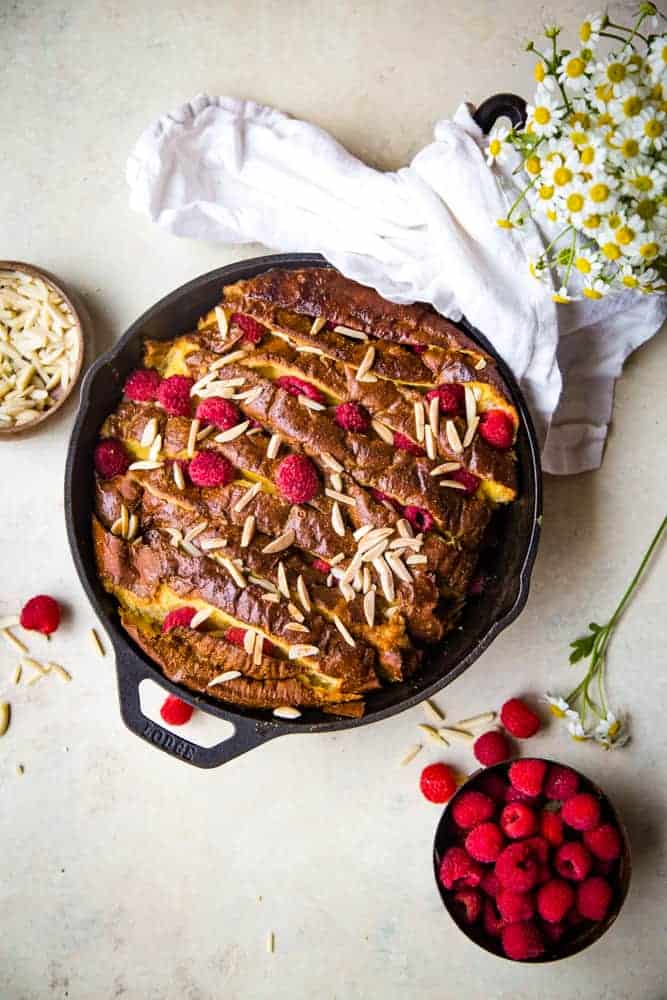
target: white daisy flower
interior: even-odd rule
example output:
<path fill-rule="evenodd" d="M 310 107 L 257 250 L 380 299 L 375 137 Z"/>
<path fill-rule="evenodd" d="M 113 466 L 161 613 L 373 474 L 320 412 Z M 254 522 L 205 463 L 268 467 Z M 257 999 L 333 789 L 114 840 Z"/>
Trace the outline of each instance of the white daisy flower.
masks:
<path fill-rule="evenodd" d="M 609 290 L 607 283 L 600 278 L 595 277 L 585 283 L 582 289 L 582 294 L 587 298 L 594 300 L 601 299 Z"/>
<path fill-rule="evenodd" d="M 592 14 L 587 15 L 586 19 L 581 24 L 579 30 L 579 36 L 580 40 L 585 47 L 589 49 L 593 49 L 599 41 L 603 20 L 602 15 L 597 12 Z"/>
<path fill-rule="evenodd" d="M 561 209 L 566 218 L 571 221 L 578 227 L 580 220 L 587 215 L 590 209 L 590 203 L 587 198 L 586 188 L 584 184 L 577 179 L 573 184 L 567 188 L 567 192 L 557 197 L 557 207 Z"/>
<path fill-rule="evenodd" d="M 636 275 L 639 286 L 643 289 L 649 288 L 658 283 L 660 279 L 658 272 L 653 268 L 649 268 Z M 664 286 L 664 279 L 662 283 Z"/>
<path fill-rule="evenodd" d="M 624 170 L 628 167 L 637 162 L 641 151 L 640 142 L 637 136 L 638 125 L 636 120 L 628 119 L 616 130 L 608 152 L 608 157 L 612 164 Z"/>
<path fill-rule="evenodd" d="M 577 712 L 572 711 L 567 713 L 567 729 L 573 739 L 579 741 L 589 740 L 592 736 L 585 730 L 580 717 Z"/>
<path fill-rule="evenodd" d="M 580 54 L 570 54 L 563 57 L 558 68 L 557 74 L 560 82 L 567 88 L 568 92 L 579 93 L 585 89 L 589 81 L 586 72 L 586 63 Z"/>
<path fill-rule="evenodd" d="M 618 86 L 616 95 L 609 102 L 607 107 L 615 122 L 620 124 L 628 118 L 635 118 L 643 109 L 645 102 L 645 89 L 638 87 L 636 80 L 629 80 Z"/>
<path fill-rule="evenodd" d="M 628 255 L 633 263 L 651 265 L 660 254 L 660 245 L 655 233 L 651 231 L 645 231 L 638 234 L 636 238 L 632 243 L 628 245 Z"/>
<path fill-rule="evenodd" d="M 593 739 L 606 749 L 623 746 L 629 741 L 629 733 L 622 720 L 618 719 L 613 712 L 608 711 L 606 718 L 600 720 L 593 733 Z"/>
<path fill-rule="evenodd" d="M 538 136 L 550 136 L 554 134 L 565 112 L 565 108 L 559 107 L 556 97 L 552 94 L 546 82 L 538 86 L 535 98 L 535 104 L 527 106 L 527 127 L 529 131 Z"/>
<path fill-rule="evenodd" d="M 572 297 L 568 293 L 567 289 L 564 285 L 560 285 L 562 286 L 552 295 L 552 300 L 557 303 L 564 304 L 569 303 L 573 301 Z"/>
<path fill-rule="evenodd" d="M 646 161 L 629 166 L 624 172 L 622 180 L 626 190 L 632 189 L 633 196 L 639 196 L 654 197 L 662 191 L 665 184 L 665 177 L 659 170 Z"/>
<path fill-rule="evenodd" d="M 589 249 L 579 249 L 574 257 L 573 266 L 586 280 L 596 278 L 600 273 L 603 266 L 603 262 L 598 255 Z"/>
<path fill-rule="evenodd" d="M 542 172 L 545 183 L 553 185 L 559 195 L 565 195 L 578 180 L 579 164 L 579 154 L 575 148 L 566 149 L 563 144 L 563 149 L 559 149 L 558 154 L 549 159 L 545 165 Z"/>
<path fill-rule="evenodd" d="M 486 158 L 489 165 L 493 165 L 494 162 L 498 161 L 502 162 L 506 149 L 510 146 L 505 141 L 510 131 L 506 126 L 494 125 L 488 137 L 487 154 Z"/>
<path fill-rule="evenodd" d="M 663 34 L 653 39 L 646 57 L 646 61 L 649 67 L 652 79 L 659 83 L 667 74 L 667 36 Z"/>
<path fill-rule="evenodd" d="M 667 125 L 665 112 L 654 109 L 646 109 L 637 117 L 637 130 L 641 127 L 639 144 L 642 152 L 648 152 L 653 149 L 660 151 L 664 148 L 667 140 Z"/>
<path fill-rule="evenodd" d="M 632 59 L 632 48 L 623 51 L 612 53 L 606 58 L 596 64 L 593 76 L 593 81 L 596 86 L 606 88 L 611 98 L 617 96 L 623 83 L 633 78 L 638 71 L 638 67 Z"/>
<path fill-rule="evenodd" d="M 549 706 L 549 710 L 558 718 L 565 718 L 567 712 L 571 710 L 568 702 L 563 698 L 559 696 L 554 696 L 547 692 L 545 696 L 542 700 Z"/>
<path fill-rule="evenodd" d="M 587 191 L 588 197 L 592 205 L 592 211 L 598 214 L 605 214 L 611 212 L 615 209 L 617 202 L 617 196 L 615 188 L 616 184 L 615 179 L 609 176 L 605 176 L 604 179 L 598 178 L 593 178 L 592 182 L 588 184 Z"/>

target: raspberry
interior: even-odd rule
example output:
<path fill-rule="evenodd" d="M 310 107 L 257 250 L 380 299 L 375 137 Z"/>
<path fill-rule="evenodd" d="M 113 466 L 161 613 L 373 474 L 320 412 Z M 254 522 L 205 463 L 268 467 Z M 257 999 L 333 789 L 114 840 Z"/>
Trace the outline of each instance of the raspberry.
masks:
<path fill-rule="evenodd" d="M 445 383 L 426 393 L 426 399 L 430 400 L 437 397 L 439 398 L 439 406 L 441 414 L 450 415 L 455 415 L 463 412 L 465 398 L 464 387 L 457 383 Z"/>
<path fill-rule="evenodd" d="M 320 484 L 316 469 L 310 460 L 304 456 L 296 454 L 291 454 L 284 458 L 278 468 L 275 479 L 277 485 L 283 495 L 291 502 L 297 504 L 312 500 L 318 493 L 320 489 Z"/>
<path fill-rule="evenodd" d="M 606 880 L 599 876 L 592 876 L 584 881 L 577 889 L 577 909 L 582 916 L 588 919 L 599 921 L 604 919 L 611 903 L 613 895 L 612 888 Z"/>
<path fill-rule="evenodd" d="M 230 320 L 242 329 L 244 334 L 242 340 L 255 344 L 259 342 L 267 331 L 268 329 L 251 317 L 238 313 L 231 314 Z"/>
<path fill-rule="evenodd" d="M 135 402 L 155 401 L 162 381 L 161 377 L 157 371 L 153 369 L 135 369 L 128 377 L 125 382 L 124 389 L 124 393 L 127 398 Z"/>
<path fill-rule="evenodd" d="M 104 479 L 110 479 L 118 475 L 123 475 L 127 470 L 130 464 L 130 459 L 122 443 L 114 438 L 107 438 L 98 443 L 94 452 L 94 466 L 99 476 Z"/>
<path fill-rule="evenodd" d="M 496 897 L 496 905 L 504 923 L 508 924 L 530 920 L 535 914 L 535 906 L 531 893 L 516 892 L 502 887 Z"/>
<path fill-rule="evenodd" d="M 526 960 L 540 957 L 544 952 L 544 941 L 541 933 L 537 925 L 530 922 L 515 923 L 504 926 L 501 935 L 502 946 L 506 956 L 514 960 Z"/>
<path fill-rule="evenodd" d="M 470 831 L 465 840 L 465 847 L 468 852 L 475 860 L 486 863 L 495 861 L 504 847 L 504 838 L 500 829 L 496 823 L 487 821 L 479 824 Z"/>
<path fill-rule="evenodd" d="M 224 456 L 212 451 L 204 451 L 197 454 L 190 462 L 188 468 L 188 474 L 193 484 L 202 487 L 217 487 L 226 485 L 234 478 L 234 467 Z"/>
<path fill-rule="evenodd" d="M 494 772 L 482 774 L 477 783 L 478 790 L 482 791 L 497 803 L 504 803 L 506 791 L 508 787 L 502 776 Z"/>
<path fill-rule="evenodd" d="M 227 628 L 224 634 L 224 638 L 229 642 L 241 648 L 244 648 L 244 641 L 247 630 L 241 627 L 235 626 Z M 262 653 L 267 656 L 275 656 L 277 649 L 275 645 L 265 638 L 263 638 Z"/>
<path fill-rule="evenodd" d="M 554 858 L 554 868 L 561 877 L 574 881 L 583 881 L 589 874 L 592 864 L 592 858 L 588 849 L 582 844 L 578 842 L 568 842 L 559 847 Z"/>
<path fill-rule="evenodd" d="M 423 448 L 406 436 L 399 432 L 394 432 L 394 446 L 398 449 L 406 452 L 414 456 L 424 456 L 425 452 Z"/>
<path fill-rule="evenodd" d="M 369 430 L 371 423 L 369 415 L 366 409 L 356 402 L 347 402 L 337 406 L 335 410 L 334 417 L 335 422 L 342 428 L 348 431 L 359 433 L 365 433 Z"/>
<path fill-rule="evenodd" d="M 218 397 L 209 397 L 199 403 L 196 410 L 196 418 L 203 422 L 213 425 L 223 431 L 237 425 L 241 420 L 240 410 L 231 401 Z"/>
<path fill-rule="evenodd" d="M 520 738 L 528 738 L 534 735 L 540 728 L 540 721 L 538 717 L 524 702 L 517 698 L 512 698 L 502 706 L 500 714 L 501 722 L 511 735 Z"/>
<path fill-rule="evenodd" d="M 395 510 L 400 513 L 404 510 L 399 502 L 385 493 L 381 491 L 371 487 L 369 491 L 374 500 L 375 500 L 379 503 L 388 504 Z"/>
<path fill-rule="evenodd" d="M 473 746 L 473 751 L 476 758 L 483 766 L 491 766 L 507 759 L 510 755 L 510 748 L 507 740 L 503 733 L 496 730 L 492 730 L 478 737 Z"/>
<path fill-rule="evenodd" d="M 524 841 L 511 844 L 502 851 L 495 864 L 495 872 L 502 886 L 517 892 L 528 892 L 537 884 L 539 859 L 533 847 Z"/>
<path fill-rule="evenodd" d="M 515 802 L 523 802 L 529 805 L 535 805 L 537 801 L 537 797 L 527 795 L 512 786 L 508 786 L 504 800 L 508 803 Z"/>
<path fill-rule="evenodd" d="M 600 807 L 598 799 L 590 793 L 580 793 L 571 797 L 563 804 L 561 812 L 565 823 L 575 829 L 581 831 L 589 831 L 598 826 L 600 819 Z"/>
<path fill-rule="evenodd" d="M 517 839 L 530 836 L 537 831 L 537 821 L 534 812 L 524 803 L 518 802 L 506 805 L 501 812 L 500 825 L 505 835 L 511 839 Z"/>
<path fill-rule="evenodd" d="M 465 887 L 477 887 L 480 883 L 483 873 L 481 865 L 469 856 L 463 848 L 454 846 L 449 848 L 443 857 L 440 867 L 439 874 L 440 880 L 445 888 L 450 890 Z"/>
<path fill-rule="evenodd" d="M 168 632 L 172 629 L 178 627 L 189 627 L 192 620 L 196 613 L 196 609 L 192 607 L 184 606 L 173 610 L 166 615 L 162 623 L 162 632 Z"/>
<path fill-rule="evenodd" d="M 568 883 L 559 878 L 552 878 L 537 890 L 537 909 L 541 918 L 550 923 L 558 923 L 563 920 L 566 914 L 574 903 L 575 897 L 574 891 Z"/>
<path fill-rule="evenodd" d="M 160 710 L 160 715 L 165 722 L 173 726 L 178 726 L 183 725 L 189 721 L 193 713 L 193 708 L 177 697 L 173 695 L 169 695 L 164 702 Z"/>
<path fill-rule="evenodd" d="M 181 375 L 174 375 L 162 381 L 158 390 L 157 399 L 167 413 L 172 416 L 189 416 L 191 408 L 190 391 L 194 383 L 192 379 Z"/>
<path fill-rule="evenodd" d="M 509 773 L 509 779 L 513 787 L 524 794 L 530 796 L 536 796 L 540 794 L 543 782 L 547 769 L 547 764 L 542 761 L 531 759 L 517 761 L 510 766 Z"/>
<path fill-rule="evenodd" d="M 324 574 L 328 575 L 331 570 L 331 565 L 324 560 L 319 558 L 315 558 L 311 564 L 312 568 Z"/>
<path fill-rule="evenodd" d="M 482 898 L 479 892 L 474 889 L 463 889 L 455 893 L 452 900 L 453 905 L 460 921 L 468 925 L 475 923 L 479 919 L 482 909 Z"/>
<path fill-rule="evenodd" d="M 593 855 L 598 859 L 604 861 L 614 861 L 619 857 L 622 851 L 622 840 L 619 832 L 613 825 L 605 823 L 592 830 L 584 831 L 583 841 Z"/>
<path fill-rule="evenodd" d="M 501 887 L 498 879 L 493 870 L 486 870 L 480 884 L 480 889 L 487 895 L 493 898 L 495 898 Z"/>
<path fill-rule="evenodd" d="M 481 415 L 478 431 L 481 437 L 492 446 L 502 451 L 511 448 L 514 438 L 514 423 L 507 413 L 503 410 L 496 409 L 487 411 Z"/>
<path fill-rule="evenodd" d="M 20 616 L 20 624 L 24 629 L 37 631 L 45 635 L 50 635 L 58 628 L 61 618 L 61 607 L 55 599 L 47 595 L 37 595 L 29 600 L 22 609 Z"/>
<path fill-rule="evenodd" d="M 535 835 L 527 838 L 523 841 L 533 852 L 540 865 L 546 865 L 549 860 L 550 847 L 547 841 L 541 835 Z"/>
<path fill-rule="evenodd" d="M 281 376 L 276 380 L 276 384 L 291 395 L 296 396 L 302 395 L 316 402 L 323 404 L 325 400 L 323 393 L 312 384 L 295 376 Z"/>
<path fill-rule="evenodd" d="M 463 467 L 448 474 L 450 478 L 464 487 L 464 495 L 469 496 L 475 494 L 478 488 L 480 481 L 479 477 L 473 474 Z"/>
<path fill-rule="evenodd" d="M 490 936 L 495 937 L 499 937 L 504 926 L 502 918 L 499 914 L 494 901 L 490 899 L 485 899 L 483 909 L 483 922 L 486 933 Z"/>
<path fill-rule="evenodd" d="M 563 827 L 563 822 L 559 813 L 549 810 L 545 810 L 541 812 L 539 827 L 541 836 L 552 846 L 560 846 L 563 842 L 564 838 Z"/>
<path fill-rule="evenodd" d="M 405 507 L 403 512 L 405 517 L 414 529 L 418 532 L 426 532 L 431 530 L 434 525 L 434 520 L 431 514 L 425 509 L 413 505 L 409 505 Z"/>
<path fill-rule="evenodd" d="M 571 797 L 577 793 L 579 786 L 579 779 L 577 774 L 569 768 L 559 765 L 551 765 L 544 786 L 544 793 L 547 798 L 554 800 L 559 800 L 563 801 Z"/>
<path fill-rule="evenodd" d="M 453 803 L 452 812 L 454 820 L 458 826 L 464 829 L 469 829 L 491 818 L 494 812 L 494 803 L 486 794 L 477 791 L 469 790 L 463 792 L 457 800 Z"/>
<path fill-rule="evenodd" d="M 457 789 L 457 782 L 454 774 L 449 767 L 441 763 L 436 763 L 423 769 L 420 780 L 420 789 L 427 800 L 434 803 L 443 803 L 449 800 Z"/>

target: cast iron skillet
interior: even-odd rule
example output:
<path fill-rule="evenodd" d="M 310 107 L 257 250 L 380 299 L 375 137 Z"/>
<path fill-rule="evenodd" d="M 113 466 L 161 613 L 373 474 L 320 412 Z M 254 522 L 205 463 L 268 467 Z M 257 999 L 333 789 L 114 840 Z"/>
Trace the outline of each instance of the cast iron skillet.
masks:
<path fill-rule="evenodd" d="M 521 419 L 517 450 L 520 473 L 520 499 L 502 512 L 491 570 L 496 569 L 495 580 L 482 596 L 467 605 L 461 621 L 462 626 L 427 654 L 416 677 L 370 694 L 363 719 L 335 718 L 315 709 L 306 709 L 297 721 L 276 720 L 269 711 L 227 707 L 204 694 L 196 694 L 168 680 L 126 634 L 119 623 L 115 600 L 105 592 L 96 574 L 91 535 L 91 513 L 93 506 L 93 451 L 102 421 L 118 405 L 127 373 L 140 364 L 143 338 L 168 339 L 194 328 L 199 317 L 218 303 L 223 285 L 255 276 L 271 268 L 325 267 L 326 260 L 317 254 L 286 254 L 261 257 L 232 264 L 196 278 L 162 299 L 133 323 L 116 345 L 92 365 L 83 381 L 80 406 L 71 437 L 66 464 L 65 507 L 69 542 L 78 574 L 93 607 L 107 631 L 115 650 L 121 713 L 125 724 L 137 735 L 173 755 L 200 767 L 215 767 L 282 734 L 341 730 L 378 721 L 411 707 L 450 683 L 475 661 L 499 633 L 517 617 L 527 600 L 529 580 L 537 549 L 541 516 L 541 483 L 538 445 L 530 416 L 514 377 L 483 336 L 464 322 L 460 325 L 495 358 Z M 139 683 L 147 677 L 199 709 L 233 723 L 234 735 L 208 749 L 176 736 L 145 717 L 140 710 Z M 500 95 L 481 105 L 476 116 L 486 131 L 497 117 L 508 116 L 518 123 L 523 101 L 510 95 Z"/>

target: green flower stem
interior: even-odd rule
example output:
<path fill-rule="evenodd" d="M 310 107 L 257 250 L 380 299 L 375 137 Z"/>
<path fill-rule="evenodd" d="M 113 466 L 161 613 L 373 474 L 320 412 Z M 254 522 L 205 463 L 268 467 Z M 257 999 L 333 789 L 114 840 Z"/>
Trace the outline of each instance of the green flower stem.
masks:
<path fill-rule="evenodd" d="M 539 178 L 538 174 L 517 197 L 511 206 L 506 217 L 509 222 L 511 216 L 520 203 L 524 200 L 528 192 L 535 184 Z"/>

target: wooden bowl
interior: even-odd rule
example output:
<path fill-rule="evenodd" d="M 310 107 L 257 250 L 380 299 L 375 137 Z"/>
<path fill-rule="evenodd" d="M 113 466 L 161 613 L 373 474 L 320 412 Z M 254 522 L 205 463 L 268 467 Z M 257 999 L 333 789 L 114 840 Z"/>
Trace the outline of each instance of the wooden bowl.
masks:
<path fill-rule="evenodd" d="M 53 290 L 66 304 L 74 319 L 74 328 L 78 345 L 73 374 L 64 393 L 59 386 L 53 393 L 55 400 L 52 406 L 40 414 L 37 418 L 22 424 L 5 427 L 0 424 L 0 437 L 16 434 L 31 430 L 48 419 L 62 406 L 73 390 L 79 378 L 84 358 L 84 326 L 82 318 L 82 310 L 76 307 L 68 293 L 55 277 L 45 270 L 20 261 L 0 260 L 0 272 L 7 271 L 19 271 L 41 280 Z"/>

